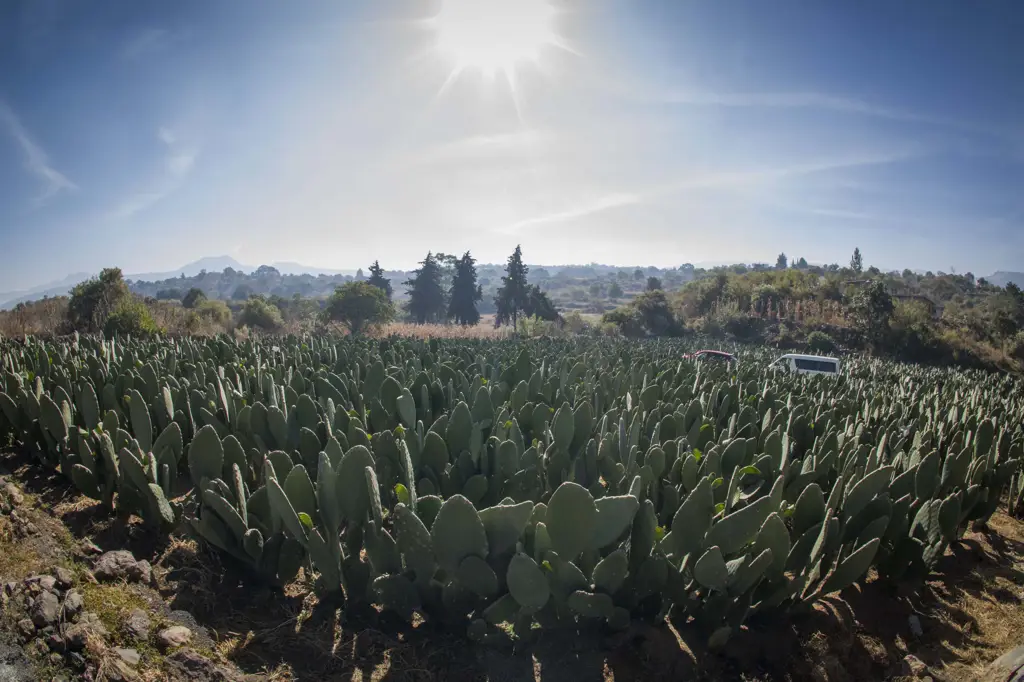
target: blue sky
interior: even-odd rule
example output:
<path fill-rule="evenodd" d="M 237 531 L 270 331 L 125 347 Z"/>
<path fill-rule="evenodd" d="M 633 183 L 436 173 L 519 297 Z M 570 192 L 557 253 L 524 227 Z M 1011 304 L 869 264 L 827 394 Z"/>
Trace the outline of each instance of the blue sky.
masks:
<path fill-rule="evenodd" d="M 846 262 L 855 245 L 878 267 L 990 272 L 1024 265 L 1024 4 L 910 0 L 861 2 L 616 0 L 487 0 L 433 0 L 271 2 L 6 0 L 0 11 L 0 292 L 116 264 L 128 272 L 169 270 L 203 256 L 228 254 L 247 264 L 289 260 L 334 269 L 363 267 L 376 258 L 386 267 L 410 267 L 427 251 L 472 252 L 482 261 L 499 262 L 520 242 L 529 262 L 675 265 L 703 261 L 772 261 L 779 251 L 814 262 Z"/>

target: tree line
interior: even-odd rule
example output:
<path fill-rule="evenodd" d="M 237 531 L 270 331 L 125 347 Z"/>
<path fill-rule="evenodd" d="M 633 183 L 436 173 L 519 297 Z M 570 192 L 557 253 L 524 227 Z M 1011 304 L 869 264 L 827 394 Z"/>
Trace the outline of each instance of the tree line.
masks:
<path fill-rule="evenodd" d="M 410 299 L 402 306 L 411 320 L 418 324 L 435 323 L 450 323 L 472 327 L 480 322 L 478 303 L 483 300 L 482 288 L 479 283 L 475 257 L 468 250 L 460 257 L 430 251 L 404 284 Z M 355 335 L 369 326 L 383 324 L 393 320 L 397 312 L 392 300 L 393 288 L 390 279 L 384 276 L 384 270 L 376 260 L 369 268 L 369 276 L 366 280 L 349 282 L 337 288 L 324 309 L 324 320 L 341 323 Z M 541 289 L 528 281 L 529 268 L 523 263 L 521 246 L 517 245 L 513 253 L 508 257 L 501 283 L 494 300 L 496 308 L 495 326 L 510 324 L 517 330 L 520 318 L 538 317 L 545 320 L 557 320 L 559 316 L 555 306 Z"/>

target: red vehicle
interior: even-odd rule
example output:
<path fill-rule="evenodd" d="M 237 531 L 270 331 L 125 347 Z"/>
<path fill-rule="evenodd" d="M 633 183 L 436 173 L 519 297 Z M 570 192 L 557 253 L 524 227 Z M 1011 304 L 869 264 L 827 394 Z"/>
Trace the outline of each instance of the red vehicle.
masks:
<path fill-rule="evenodd" d="M 729 363 L 736 362 L 736 356 L 727 352 L 715 350 L 700 350 L 693 353 L 683 354 L 684 359 L 698 360 L 702 360 L 706 359 L 722 361 Z"/>

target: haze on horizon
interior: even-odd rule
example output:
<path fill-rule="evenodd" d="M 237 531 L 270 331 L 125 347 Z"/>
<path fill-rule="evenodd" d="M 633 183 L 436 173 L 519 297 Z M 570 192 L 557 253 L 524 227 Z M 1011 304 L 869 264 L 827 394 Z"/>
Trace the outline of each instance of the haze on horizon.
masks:
<path fill-rule="evenodd" d="M 500 263 L 520 243 L 528 262 L 676 265 L 686 262 L 773 262 L 779 251 L 817 263 L 846 262 L 855 245 L 877 267 L 969 271 L 1022 270 L 1024 245 L 1024 5 L 911 1 L 842 3 L 639 0 L 415 0 L 270 2 L 8 0 L 0 5 L 0 287 L 5 292 L 116 264 L 128 272 L 165 272 L 202 257 L 226 254 L 246 264 L 291 261 L 332 270 L 363 268 L 377 258 L 387 269 L 410 269 L 427 251 L 472 252 L 482 262 Z"/>

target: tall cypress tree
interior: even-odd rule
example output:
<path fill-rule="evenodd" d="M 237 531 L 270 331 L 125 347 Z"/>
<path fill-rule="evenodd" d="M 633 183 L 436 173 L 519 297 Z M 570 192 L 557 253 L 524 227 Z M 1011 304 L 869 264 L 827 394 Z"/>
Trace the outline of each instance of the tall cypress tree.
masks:
<path fill-rule="evenodd" d="M 463 326 L 476 325 L 481 318 L 476 306 L 477 302 L 482 300 L 482 289 L 477 282 L 477 272 L 475 266 L 475 260 L 468 251 L 455 263 L 449 297 L 448 312 L 448 318 Z"/>
<path fill-rule="evenodd" d="M 369 268 L 370 276 L 367 281 L 368 284 L 375 286 L 381 289 L 386 293 L 388 300 L 391 300 L 393 292 L 392 286 L 389 278 L 385 278 L 383 268 L 379 265 L 379 261 L 375 261 Z"/>
<path fill-rule="evenodd" d="M 403 283 L 408 289 L 410 298 L 405 308 L 409 315 L 418 323 L 439 322 L 445 319 L 446 302 L 445 293 L 442 286 L 442 270 L 432 253 L 428 252 L 419 269 L 413 271 L 411 278 Z"/>
<path fill-rule="evenodd" d="M 530 293 L 527 278 L 528 269 L 522 261 L 522 254 L 520 244 L 506 262 L 506 275 L 502 277 L 502 285 L 498 290 L 495 302 L 497 309 L 497 324 L 503 324 L 511 321 L 516 330 L 519 315 L 529 303 Z"/>

